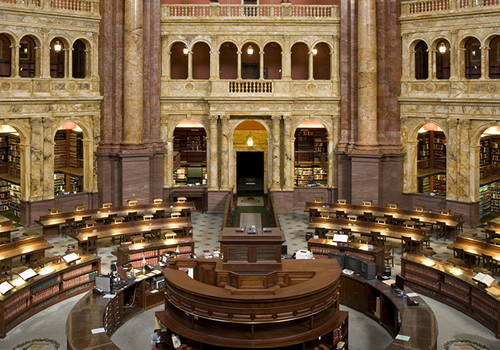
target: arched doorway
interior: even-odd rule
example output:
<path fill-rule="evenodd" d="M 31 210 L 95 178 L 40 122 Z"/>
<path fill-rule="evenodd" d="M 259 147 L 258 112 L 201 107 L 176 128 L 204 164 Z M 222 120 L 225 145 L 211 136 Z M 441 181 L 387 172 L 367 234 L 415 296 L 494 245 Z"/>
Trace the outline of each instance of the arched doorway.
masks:
<path fill-rule="evenodd" d="M 418 192 L 433 195 L 439 195 L 446 196 L 446 138 L 442 129 L 435 124 L 429 123 L 423 126 L 418 132 L 417 167 Z"/>
<path fill-rule="evenodd" d="M 10 77 L 11 75 L 11 47 L 12 45 L 10 40 L 6 35 L 2 34 L 0 34 L 0 47 L 2 48 L 0 51 L 0 77 Z"/>
<path fill-rule="evenodd" d="M 20 137 L 16 129 L 8 125 L 0 125 L 0 213 L 5 216 L 17 221 L 21 215 L 20 209 L 21 193 L 21 160 Z"/>
<path fill-rule="evenodd" d="M 479 192 L 479 217 L 483 218 L 488 215 L 493 213 L 500 214 L 500 127 L 496 126 L 492 126 L 483 132 L 480 139 L 479 164 L 480 185 Z"/>
<path fill-rule="evenodd" d="M 58 129 L 54 137 L 54 195 L 66 195 L 72 193 L 82 192 L 84 188 L 83 178 L 84 174 L 84 160 L 83 133 L 81 127 L 72 122 L 67 122 Z"/>
<path fill-rule="evenodd" d="M 207 186 L 207 162 L 206 158 L 207 148 L 207 134 L 205 129 L 202 124 L 194 120 L 185 120 L 178 123 L 173 133 L 174 139 L 173 147 L 174 155 L 174 174 L 173 176 L 174 186 Z"/>
<path fill-rule="evenodd" d="M 257 121 L 243 121 L 235 127 L 234 134 L 233 149 L 234 149 L 236 161 L 236 190 L 238 195 L 255 194 L 266 192 L 267 180 L 266 181 L 267 171 L 266 161 L 268 158 L 268 133 L 264 125 Z"/>
<path fill-rule="evenodd" d="M 300 124 L 295 131 L 295 139 L 294 182 L 294 186 L 327 186 L 328 174 L 328 157 L 327 153 L 328 141 L 328 136 L 326 128 L 321 122 L 314 120 L 307 120 Z"/>

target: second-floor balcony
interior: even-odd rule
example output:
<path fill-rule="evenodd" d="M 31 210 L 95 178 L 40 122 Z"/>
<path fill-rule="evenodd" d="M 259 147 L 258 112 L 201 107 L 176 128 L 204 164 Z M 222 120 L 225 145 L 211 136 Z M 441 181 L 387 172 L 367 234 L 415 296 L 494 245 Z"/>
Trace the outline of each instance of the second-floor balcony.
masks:
<path fill-rule="evenodd" d="M 236 19 L 267 20 L 274 21 L 278 20 L 295 21 L 307 20 L 324 21 L 339 20 L 339 5 L 294 5 L 287 2 L 276 5 L 248 5 L 244 4 L 236 5 L 224 5 L 217 3 L 194 5 L 186 5 L 168 4 L 162 5 L 162 18 L 170 20 L 180 19 L 211 19 L 215 20 Z"/>
<path fill-rule="evenodd" d="M 424 15 L 428 13 L 434 15 L 438 12 L 445 14 L 458 12 L 460 13 L 482 11 L 490 11 L 492 7 L 497 7 L 500 11 L 500 0 L 405 0 L 401 1 L 401 17 L 412 17 L 416 15 Z"/>
<path fill-rule="evenodd" d="M 17 9 L 40 10 L 50 11 L 51 12 L 55 10 L 58 11 L 74 12 L 79 13 L 89 13 L 97 15 L 99 14 L 99 0 L 0 0 L 0 5 Z"/>

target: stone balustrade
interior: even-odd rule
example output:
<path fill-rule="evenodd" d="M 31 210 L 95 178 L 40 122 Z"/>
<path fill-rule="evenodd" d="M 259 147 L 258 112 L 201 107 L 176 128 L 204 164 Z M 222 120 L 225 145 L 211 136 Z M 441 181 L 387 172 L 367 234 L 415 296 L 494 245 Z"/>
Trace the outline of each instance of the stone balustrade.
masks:
<path fill-rule="evenodd" d="M 194 18 L 225 19 L 230 18 L 253 19 L 257 18 L 275 20 L 279 18 L 290 20 L 330 20 L 339 18 L 339 6 L 305 5 L 293 5 L 290 3 L 283 3 L 279 5 L 221 5 L 218 3 L 212 3 L 209 5 L 174 5 L 170 4 L 162 5 L 162 17 L 171 19 L 176 18 L 180 19 L 187 18 L 191 19 Z"/>
<path fill-rule="evenodd" d="M 414 15 L 419 15 L 427 13 L 433 13 L 434 16 L 436 12 L 451 12 L 477 10 L 486 7 L 498 6 L 500 10 L 500 0 L 411 0 L 407 1 L 402 1 L 401 6 L 402 6 L 401 15 L 402 17 Z"/>
<path fill-rule="evenodd" d="M 30 9 L 37 8 L 47 10 L 61 10 L 81 13 L 82 12 L 87 13 L 99 14 L 99 0 L 0 0 L 0 6 L 5 6 L 22 7 Z"/>

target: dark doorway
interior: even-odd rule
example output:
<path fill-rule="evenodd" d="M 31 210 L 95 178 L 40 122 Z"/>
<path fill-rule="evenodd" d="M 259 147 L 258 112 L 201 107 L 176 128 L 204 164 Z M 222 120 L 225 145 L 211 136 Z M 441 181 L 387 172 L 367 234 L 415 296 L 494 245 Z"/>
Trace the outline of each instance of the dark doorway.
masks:
<path fill-rule="evenodd" d="M 254 194 L 259 192 L 263 192 L 264 166 L 264 152 L 237 152 L 237 189 L 238 193 L 245 192 L 251 192 Z"/>

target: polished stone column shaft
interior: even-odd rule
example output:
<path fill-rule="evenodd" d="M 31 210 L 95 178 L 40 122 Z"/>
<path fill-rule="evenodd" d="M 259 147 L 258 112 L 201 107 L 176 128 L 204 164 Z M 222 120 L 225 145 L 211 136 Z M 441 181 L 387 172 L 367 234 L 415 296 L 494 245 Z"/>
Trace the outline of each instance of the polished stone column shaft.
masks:
<path fill-rule="evenodd" d="M 358 5 L 358 86 L 358 135 L 357 146 L 372 146 L 377 145 L 377 44 L 376 11 L 376 0 L 359 0 Z"/>
<path fill-rule="evenodd" d="M 284 121 L 284 147 L 285 155 L 283 160 L 284 176 L 284 183 L 283 190 L 293 190 L 294 181 L 293 176 L 293 170 L 294 152 L 292 148 L 292 141 L 293 135 L 291 135 L 291 121 L 292 119 L 290 115 L 286 115 L 283 117 Z"/>
<path fill-rule="evenodd" d="M 221 190 L 229 190 L 229 122 L 230 116 L 221 116 L 221 161 L 221 182 L 220 184 Z"/>
<path fill-rule="evenodd" d="M 280 181 L 280 150 L 281 152 L 280 145 L 280 122 L 281 116 L 272 116 L 272 183 L 271 190 L 281 190 Z"/>
<path fill-rule="evenodd" d="M 217 134 L 217 130 L 218 116 L 214 115 L 209 116 L 210 124 L 210 153 L 209 166 L 210 172 L 208 181 L 209 185 L 209 190 L 218 190 L 218 153 Z"/>
<path fill-rule="evenodd" d="M 144 75 L 143 62 L 143 0 L 125 0 L 124 5 L 124 73 L 123 77 L 124 85 L 124 92 L 123 101 L 124 105 L 123 128 L 123 144 L 135 145 L 143 143 L 143 112 L 144 108 L 143 95 L 143 79 Z"/>

